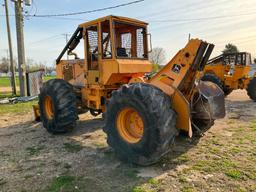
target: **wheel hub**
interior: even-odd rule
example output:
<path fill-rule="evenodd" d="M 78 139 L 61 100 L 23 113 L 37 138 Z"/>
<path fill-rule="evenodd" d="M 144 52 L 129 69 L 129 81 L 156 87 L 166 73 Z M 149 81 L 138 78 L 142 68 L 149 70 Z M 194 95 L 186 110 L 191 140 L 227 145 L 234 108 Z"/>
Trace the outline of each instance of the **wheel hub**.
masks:
<path fill-rule="evenodd" d="M 129 143 L 136 143 L 140 141 L 143 136 L 144 130 L 144 125 L 143 121 L 138 112 L 134 109 L 129 107 L 130 108 L 126 108 L 120 111 L 117 117 L 117 127 L 119 134 L 123 139 Z"/>
<path fill-rule="evenodd" d="M 50 96 L 46 96 L 44 100 L 44 105 L 45 113 L 48 119 L 53 119 L 54 115 L 53 104 L 52 98 Z"/>

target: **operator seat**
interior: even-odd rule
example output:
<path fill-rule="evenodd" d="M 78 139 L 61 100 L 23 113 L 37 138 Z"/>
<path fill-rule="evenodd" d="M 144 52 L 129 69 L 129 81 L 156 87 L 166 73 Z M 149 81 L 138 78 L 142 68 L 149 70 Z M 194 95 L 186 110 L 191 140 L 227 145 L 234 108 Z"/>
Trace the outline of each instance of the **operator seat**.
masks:
<path fill-rule="evenodd" d="M 128 57 L 128 53 L 127 55 L 126 50 L 125 48 L 119 48 L 121 47 L 117 48 L 117 56 L 120 57 Z"/>

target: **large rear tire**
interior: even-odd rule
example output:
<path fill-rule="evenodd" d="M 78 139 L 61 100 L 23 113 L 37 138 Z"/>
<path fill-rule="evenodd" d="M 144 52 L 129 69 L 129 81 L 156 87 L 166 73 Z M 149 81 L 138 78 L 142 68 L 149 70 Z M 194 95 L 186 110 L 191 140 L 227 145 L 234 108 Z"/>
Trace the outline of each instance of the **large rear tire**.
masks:
<path fill-rule="evenodd" d="M 221 78 L 219 78 L 213 74 L 208 73 L 204 75 L 201 79 L 203 81 L 209 81 L 215 83 L 217 85 L 223 90 L 224 87 L 222 81 L 219 79 Z"/>
<path fill-rule="evenodd" d="M 247 93 L 250 98 L 256 102 L 256 77 L 253 77 L 255 78 L 251 79 L 248 85 L 247 89 Z"/>
<path fill-rule="evenodd" d="M 73 130 L 76 124 L 76 121 L 78 118 L 76 103 L 76 96 L 73 89 L 72 85 L 65 81 L 61 79 L 53 79 L 46 82 L 41 89 L 39 96 L 39 104 L 40 114 L 43 125 L 47 130 L 49 132 L 54 134 L 57 133 L 64 133 Z"/>
<path fill-rule="evenodd" d="M 149 165 L 156 162 L 165 154 L 170 150 L 170 146 L 173 144 L 175 137 L 178 133 L 176 126 L 176 114 L 172 108 L 170 97 L 168 96 L 159 89 L 151 85 L 142 83 L 123 85 L 121 88 L 113 92 L 107 107 L 106 118 L 106 123 L 103 130 L 107 133 L 107 143 L 114 149 L 118 157 L 122 160 L 141 165 Z"/>
<path fill-rule="evenodd" d="M 225 87 L 220 78 L 219 78 L 213 74 L 207 73 L 209 74 L 205 74 L 201 79 L 203 81 L 209 81 L 214 83 L 220 87 L 223 91 L 226 97 L 227 96 L 233 91 L 233 90 L 226 87 Z"/>

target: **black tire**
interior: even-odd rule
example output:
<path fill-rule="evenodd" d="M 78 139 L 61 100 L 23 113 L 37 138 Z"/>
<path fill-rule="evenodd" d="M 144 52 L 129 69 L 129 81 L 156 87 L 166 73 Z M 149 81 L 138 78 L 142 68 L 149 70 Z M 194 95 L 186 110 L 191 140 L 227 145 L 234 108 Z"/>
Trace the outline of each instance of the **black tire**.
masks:
<path fill-rule="evenodd" d="M 221 80 L 217 76 L 213 74 L 207 73 L 208 74 L 204 74 L 204 76 L 200 79 L 203 81 L 209 81 L 215 83 L 217 85 L 223 90 L 224 86 L 223 88 L 223 84 Z"/>
<path fill-rule="evenodd" d="M 248 85 L 247 89 L 247 93 L 250 98 L 256 102 L 256 78 L 254 77 L 255 78 L 251 79 Z"/>
<path fill-rule="evenodd" d="M 170 146 L 173 144 L 175 137 L 178 133 L 176 126 L 176 114 L 172 108 L 170 98 L 158 88 L 148 84 L 140 83 L 135 83 L 122 86 L 118 91 L 113 91 L 112 96 L 108 104 L 107 108 L 105 125 L 103 129 L 107 135 L 107 142 L 114 150 L 119 158 L 124 161 L 142 165 L 149 165 L 156 162 L 165 154 L 170 150 Z M 136 143 L 130 143 L 125 141 L 119 134 L 116 122 L 119 112 L 127 107 L 135 109 L 143 120 L 144 126 L 144 132 L 142 138 Z"/>
<path fill-rule="evenodd" d="M 43 86 L 40 91 L 39 98 L 39 102 L 40 114 L 43 125 L 47 130 L 49 132 L 54 134 L 59 133 L 63 133 L 74 130 L 73 129 L 76 125 L 76 121 L 78 118 L 76 103 L 76 96 L 73 89 L 73 86 L 67 82 L 61 79 L 53 79 L 46 82 Z M 46 97 L 50 97 L 52 101 L 53 105 L 53 118 L 48 118 L 46 112 L 45 105 L 45 101 Z"/>

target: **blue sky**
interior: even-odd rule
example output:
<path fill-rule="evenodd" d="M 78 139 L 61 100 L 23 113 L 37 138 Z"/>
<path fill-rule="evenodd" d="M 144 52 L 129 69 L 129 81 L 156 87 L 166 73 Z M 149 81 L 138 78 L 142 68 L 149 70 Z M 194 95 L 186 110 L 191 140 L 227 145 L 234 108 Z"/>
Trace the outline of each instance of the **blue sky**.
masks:
<path fill-rule="evenodd" d="M 251 52 L 256 58 L 256 4 L 255 0 L 248 0 L 244 1 L 238 0 L 182 0 L 145 0 L 144 2 L 115 9 L 94 13 L 62 18 L 29 18 L 25 19 L 25 27 L 24 25 L 25 37 L 26 57 L 45 63 L 51 66 L 65 44 L 65 40 L 64 33 L 72 34 L 76 28 L 78 24 L 85 21 L 112 14 L 140 19 L 149 23 L 149 31 L 152 33 L 153 47 L 163 47 L 166 51 L 167 58 L 172 57 L 178 50 L 184 46 L 187 41 L 189 32 L 193 37 L 203 39 L 216 45 L 212 56 L 218 55 L 223 48 L 225 44 L 230 42 L 236 44 L 241 51 L 246 51 Z M 33 6 L 24 8 L 31 14 L 51 14 L 73 12 L 83 11 L 106 7 L 129 2 L 132 0 L 118 0 L 120 1 L 109 0 L 34 0 Z M 6 26 L 3 7 L 0 7 L 0 56 L 6 56 L 6 49 L 8 48 L 7 39 Z M 13 44 L 15 56 L 17 55 L 16 42 L 15 19 L 11 16 L 11 27 Z M 9 2 L 10 14 L 13 15 L 14 6 L 12 2 Z M 215 19 L 196 19 L 200 18 L 208 18 L 211 17 L 219 17 Z"/>

